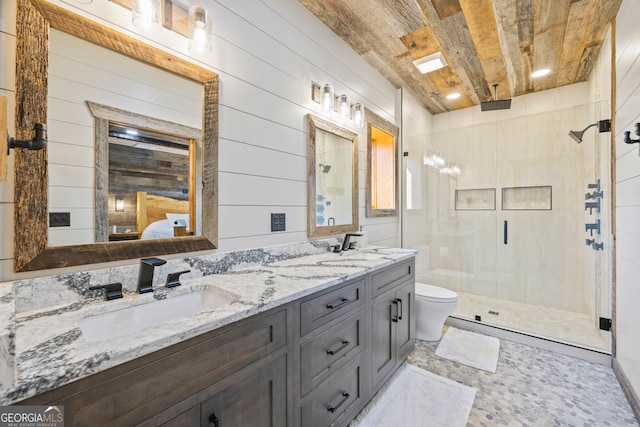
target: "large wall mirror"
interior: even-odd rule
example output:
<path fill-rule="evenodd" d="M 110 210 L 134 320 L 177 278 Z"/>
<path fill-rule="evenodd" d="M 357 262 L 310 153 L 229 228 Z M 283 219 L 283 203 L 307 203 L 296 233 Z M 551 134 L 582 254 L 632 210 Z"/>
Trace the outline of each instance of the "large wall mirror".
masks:
<path fill-rule="evenodd" d="M 399 200 L 398 193 L 399 170 L 398 165 L 398 148 L 399 128 L 366 108 L 365 113 L 367 125 L 367 165 L 365 198 L 366 202 L 366 217 L 380 217 L 397 216 Z"/>
<path fill-rule="evenodd" d="M 321 237 L 358 230 L 358 134 L 309 114 L 307 118 L 308 159 L 308 237 Z"/>
<path fill-rule="evenodd" d="M 16 136 L 20 139 L 31 139 L 34 123 L 47 123 L 51 112 L 67 111 L 74 115 L 73 108 L 83 108 L 90 124 L 79 123 L 77 134 L 84 135 L 82 145 L 88 138 L 95 153 L 95 166 L 88 187 L 67 189 L 75 205 L 67 206 L 59 201 L 60 176 L 54 156 L 62 157 L 64 153 L 52 151 L 78 136 L 69 131 L 60 132 L 62 119 L 52 120 L 49 130 L 50 145 L 42 151 L 15 150 L 15 211 L 14 268 L 16 272 L 38 270 L 160 255 L 215 249 L 217 245 L 217 179 L 218 75 L 213 72 L 43 0 L 18 0 L 16 54 Z M 195 94 L 195 100 L 184 101 L 193 112 L 171 123 L 164 118 L 155 117 L 140 105 L 135 89 L 129 90 L 131 100 L 123 110 L 116 96 L 102 105 L 84 90 L 77 90 L 84 99 L 73 106 L 48 105 L 56 98 L 54 83 L 67 74 L 57 61 L 50 75 L 50 37 L 76 39 L 78 43 L 93 43 L 92 54 L 106 50 L 175 77 L 177 82 L 170 81 L 164 86 L 180 95 L 186 91 Z M 118 133 L 125 134 L 127 129 L 136 130 L 148 141 L 156 141 L 155 156 L 138 150 L 140 157 L 154 157 L 157 164 L 173 169 L 170 188 L 161 189 L 152 181 L 158 177 L 132 170 L 125 179 L 148 183 L 132 196 L 125 197 L 122 177 L 116 179 L 117 169 L 133 169 L 130 165 L 110 166 L 109 153 L 131 158 L 133 141 L 123 137 L 118 147 L 110 149 Z M 157 196 L 149 192 L 169 196 L 160 202 L 160 220 L 171 222 L 170 234 L 157 234 L 151 239 L 140 239 L 142 233 L 131 219 L 119 225 L 114 222 L 122 208 L 132 207 L 151 218 Z M 55 233 L 62 230 L 49 227 L 49 213 L 71 212 L 71 223 L 84 207 L 87 221 L 95 223 L 82 235 L 57 239 Z M 144 83 L 146 71 L 130 71 L 132 75 Z M 156 96 L 159 112 L 163 102 L 174 103 L 162 96 Z M 105 78 L 107 86 L 121 84 Z M 137 208 L 141 201 L 147 205 L 144 211 Z M 75 84 L 80 79 L 74 76 L 67 79 Z M 85 175 L 76 175 L 76 181 L 82 181 Z M 196 86 L 183 91 L 188 83 Z M 109 188 L 109 182 L 122 186 Z"/>

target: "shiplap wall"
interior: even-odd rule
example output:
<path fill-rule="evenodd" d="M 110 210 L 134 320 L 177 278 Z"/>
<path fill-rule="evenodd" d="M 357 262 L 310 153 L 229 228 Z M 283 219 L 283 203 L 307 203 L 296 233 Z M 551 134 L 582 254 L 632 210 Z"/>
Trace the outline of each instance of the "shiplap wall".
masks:
<path fill-rule="evenodd" d="M 615 179 L 616 193 L 616 279 L 616 301 L 617 361 L 634 389 L 636 395 L 640 395 L 640 308 L 640 149 L 639 144 L 628 145 L 623 142 L 623 131 L 631 131 L 632 139 L 639 139 L 635 132 L 635 123 L 640 122 L 640 28 L 637 24 L 637 18 L 640 14 L 640 3 L 635 0 L 624 0 L 617 16 L 616 59 L 616 175 Z"/>
<path fill-rule="evenodd" d="M 306 114 L 313 113 L 359 132 L 359 222 L 367 227 L 369 243 L 390 246 L 398 245 L 398 218 L 367 219 L 364 213 L 365 163 L 366 133 L 334 115 L 327 115 L 310 98 L 312 82 L 331 83 L 339 94 L 346 93 L 352 103 L 359 102 L 387 120 L 396 123 L 397 90 L 325 26 L 294 0 L 204 0 L 199 3 L 211 12 L 215 34 L 213 56 L 206 60 L 194 60 L 220 74 L 219 229 L 219 247 L 221 251 L 306 241 Z M 14 110 L 15 38 L 15 0 L 3 0 L 0 4 L 0 52 L 2 59 L 0 90 L 8 95 L 10 112 Z M 13 179 L 6 183 L 0 183 L 0 220 L 2 235 L 0 246 L 0 280 L 50 275 L 52 270 L 17 275 L 13 273 Z M 123 9 L 106 0 L 95 0 L 87 5 L 53 0 L 58 4 L 125 32 L 134 31 Z M 187 57 L 186 40 L 173 34 L 163 34 L 151 43 L 180 56 Z M 270 212 L 286 212 L 287 231 L 270 233 Z M 77 271 L 83 268 L 70 268 L 54 272 Z M 12 116 L 9 121 L 12 133 L 14 124 Z M 12 158 L 9 173 L 13 175 Z"/>

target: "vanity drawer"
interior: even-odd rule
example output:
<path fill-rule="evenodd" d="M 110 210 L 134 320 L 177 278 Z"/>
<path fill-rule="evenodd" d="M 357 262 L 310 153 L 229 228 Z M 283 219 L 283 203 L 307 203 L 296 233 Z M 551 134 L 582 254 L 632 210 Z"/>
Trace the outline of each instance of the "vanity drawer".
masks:
<path fill-rule="evenodd" d="M 301 425 L 307 427 L 320 427 L 346 425 L 364 405 L 364 399 L 367 388 L 364 383 L 366 377 L 364 371 L 366 366 L 364 362 L 365 356 L 355 359 L 355 360 L 333 374 L 319 387 L 309 397 L 301 407 Z"/>
<path fill-rule="evenodd" d="M 300 334 L 302 336 L 322 325 L 343 315 L 356 308 L 364 305 L 364 299 L 365 279 L 363 278 L 349 284 L 313 297 L 301 303 L 300 309 L 301 317 L 301 329 Z"/>
<path fill-rule="evenodd" d="M 371 281 L 373 292 L 373 297 L 380 295 L 388 290 L 393 288 L 398 285 L 403 281 L 415 276 L 414 259 L 393 266 L 371 275 Z"/>
<path fill-rule="evenodd" d="M 301 345 L 301 356 L 300 374 L 301 396 L 305 395 L 348 361 L 354 355 L 360 352 L 365 347 L 365 311 L 361 310 L 355 315 L 348 318 Z"/>

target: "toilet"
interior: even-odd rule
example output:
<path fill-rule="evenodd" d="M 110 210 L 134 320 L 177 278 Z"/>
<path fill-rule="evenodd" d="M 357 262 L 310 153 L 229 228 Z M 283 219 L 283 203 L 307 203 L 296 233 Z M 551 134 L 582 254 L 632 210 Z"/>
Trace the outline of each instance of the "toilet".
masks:
<path fill-rule="evenodd" d="M 444 323 L 446 319 L 457 308 L 458 295 L 453 291 L 437 286 L 416 282 L 415 286 L 416 322 L 415 335 L 417 339 L 429 341 L 436 341 L 440 340 Z"/>

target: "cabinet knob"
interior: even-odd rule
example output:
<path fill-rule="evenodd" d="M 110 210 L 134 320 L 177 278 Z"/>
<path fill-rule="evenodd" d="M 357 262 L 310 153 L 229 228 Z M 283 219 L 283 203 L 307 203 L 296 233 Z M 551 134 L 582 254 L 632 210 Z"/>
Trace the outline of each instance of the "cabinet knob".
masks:
<path fill-rule="evenodd" d="M 213 423 L 214 425 L 214 427 L 219 427 L 219 420 L 216 416 L 215 413 L 211 413 L 208 419 L 210 423 Z"/>

